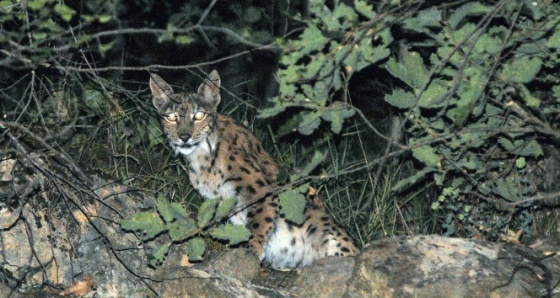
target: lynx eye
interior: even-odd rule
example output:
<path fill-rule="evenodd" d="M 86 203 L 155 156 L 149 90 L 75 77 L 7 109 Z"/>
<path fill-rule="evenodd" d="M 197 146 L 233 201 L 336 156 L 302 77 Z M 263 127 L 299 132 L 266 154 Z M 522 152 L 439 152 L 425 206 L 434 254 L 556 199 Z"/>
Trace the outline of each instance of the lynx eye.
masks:
<path fill-rule="evenodd" d="M 171 113 L 169 114 L 168 114 L 164 116 L 167 121 L 172 122 L 173 122 L 177 121 L 177 117 L 175 113 Z"/>
<path fill-rule="evenodd" d="M 194 119 L 194 120 L 198 121 L 202 120 L 206 117 L 206 113 L 202 112 L 203 111 L 199 111 L 195 113 L 193 117 Z"/>

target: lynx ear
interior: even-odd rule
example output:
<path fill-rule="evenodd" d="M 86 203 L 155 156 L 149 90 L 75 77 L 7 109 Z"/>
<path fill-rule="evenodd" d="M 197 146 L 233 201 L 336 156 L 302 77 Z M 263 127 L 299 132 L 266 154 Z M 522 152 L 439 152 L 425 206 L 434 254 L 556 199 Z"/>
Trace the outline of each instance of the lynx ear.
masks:
<path fill-rule="evenodd" d="M 150 79 L 149 84 L 153 97 L 152 101 L 157 110 L 161 111 L 164 107 L 170 101 L 170 97 L 174 92 L 171 86 L 167 83 L 159 76 L 155 74 L 150 74 Z"/>
<path fill-rule="evenodd" d="M 213 70 L 199 87 L 197 93 L 203 97 L 205 101 L 213 107 L 216 108 L 220 102 L 221 98 L 219 90 L 221 85 L 221 81 L 217 71 Z"/>

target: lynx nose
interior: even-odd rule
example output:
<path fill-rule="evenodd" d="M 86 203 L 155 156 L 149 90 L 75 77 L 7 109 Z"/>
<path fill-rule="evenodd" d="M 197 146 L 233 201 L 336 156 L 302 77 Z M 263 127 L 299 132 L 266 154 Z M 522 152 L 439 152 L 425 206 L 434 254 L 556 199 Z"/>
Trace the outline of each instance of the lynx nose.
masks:
<path fill-rule="evenodd" d="M 179 137 L 181 140 L 182 141 L 186 143 L 190 138 L 191 137 L 190 134 L 180 134 Z"/>

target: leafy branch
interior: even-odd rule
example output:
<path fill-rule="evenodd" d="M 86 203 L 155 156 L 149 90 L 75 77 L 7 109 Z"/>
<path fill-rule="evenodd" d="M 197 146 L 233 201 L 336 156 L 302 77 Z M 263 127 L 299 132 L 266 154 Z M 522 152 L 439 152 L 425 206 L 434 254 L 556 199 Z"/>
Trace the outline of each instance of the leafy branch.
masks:
<path fill-rule="evenodd" d="M 162 263 L 172 244 L 188 241 L 189 261 L 200 261 L 206 249 L 204 240 L 200 237 L 205 234 L 219 240 L 225 240 L 232 245 L 236 245 L 249 239 L 250 233 L 246 227 L 227 223 L 217 224 L 233 214 L 238 200 L 232 199 L 221 200 L 215 199 L 206 200 L 200 207 L 197 217 L 183 208 L 180 203 L 171 203 L 163 196 L 159 196 L 157 202 L 157 211 L 146 211 L 133 214 L 123 219 L 120 224 L 125 231 L 141 231 L 143 241 L 150 241 L 164 233 L 168 234 L 170 241 L 155 249 L 149 258 L 150 264 L 154 267 Z"/>

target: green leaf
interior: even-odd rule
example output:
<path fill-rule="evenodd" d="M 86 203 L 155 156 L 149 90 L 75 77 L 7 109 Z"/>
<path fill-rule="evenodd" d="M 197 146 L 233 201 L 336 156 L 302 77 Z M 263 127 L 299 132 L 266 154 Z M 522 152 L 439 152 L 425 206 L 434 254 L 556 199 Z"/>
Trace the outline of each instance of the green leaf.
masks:
<path fill-rule="evenodd" d="M 48 19 L 36 25 L 40 28 L 45 29 L 45 31 L 56 32 L 62 32 L 64 29 L 52 19 Z"/>
<path fill-rule="evenodd" d="M 194 38 L 189 35 L 179 35 L 175 37 L 175 42 L 180 45 L 188 45 L 194 42 L 195 40 Z"/>
<path fill-rule="evenodd" d="M 32 32 L 31 35 L 35 41 L 40 41 L 44 40 L 48 37 L 47 33 L 43 32 Z"/>
<path fill-rule="evenodd" d="M 101 115 L 105 113 L 110 107 L 108 103 L 110 102 L 103 92 L 93 89 L 87 89 L 84 90 L 82 101 L 82 105 L 81 108 L 84 108 L 88 112 L 95 115 Z M 159 133 L 161 136 L 161 128 Z M 159 129 L 159 124 L 158 127 Z"/>
<path fill-rule="evenodd" d="M 510 151 L 516 150 L 517 148 L 517 146 L 510 140 L 506 138 L 502 137 L 501 137 L 499 138 L 498 139 L 498 143 L 502 145 L 503 146 L 505 150 Z"/>
<path fill-rule="evenodd" d="M 364 38 L 359 44 L 358 48 L 361 52 L 364 62 L 356 65 L 356 72 L 383 59 L 387 58 L 391 52 L 388 46 L 393 42 L 393 38 L 389 29 L 385 29 L 376 36 L 381 37 L 382 44 L 375 47 L 371 47 L 371 40 Z"/>
<path fill-rule="evenodd" d="M 169 202 L 163 195 L 159 195 L 157 201 L 157 203 L 156 207 L 158 212 L 161 216 L 165 222 L 172 222 L 175 218 L 174 211 Z"/>
<path fill-rule="evenodd" d="M 155 117 L 148 117 L 148 123 L 143 126 L 142 127 L 143 128 L 147 130 L 147 134 L 149 142 L 149 148 L 152 148 L 159 145 L 166 144 L 167 142 L 164 138 L 160 127 L 161 125 L 159 120 Z M 142 131 L 140 126 L 138 130 L 138 131 Z"/>
<path fill-rule="evenodd" d="M 280 210 L 281 214 L 284 214 L 286 219 L 291 221 L 297 224 L 302 224 L 305 218 L 303 213 L 306 205 L 306 199 L 304 195 L 300 192 L 295 190 L 287 190 L 279 195 Z"/>
<path fill-rule="evenodd" d="M 167 41 L 173 41 L 174 35 L 174 34 L 173 30 L 175 29 L 175 25 L 173 23 L 169 22 L 166 27 L 166 32 L 163 32 L 165 33 L 159 35 L 158 40 L 159 44 L 160 43 Z"/>
<path fill-rule="evenodd" d="M 431 207 L 432 210 L 436 210 L 440 207 L 440 203 L 436 201 L 437 202 L 432 202 Z"/>
<path fill-rule="evenodd" d="M 526 162 L 525 157 L 521 157 L 517 159 L 516 160 L 516 167 L 519 169 L 525 168 L 526 164 Z"/>
<path fill-rule="evenodd" d="M 202 257 L 205 252 L 206 248 L 205 242 L 202 238 L 197 237 L 192 239 L 189 242 L 188 251 L 189 261 L 202 261 L 203 259 Z"/>
<path fill-rule="evenodd" d="M 430 31 L 425 27 L 434 27 L 438 28 L 441 27 L 441 22 L 442 18 L 441 14 L 441 10 L 437 10 L 439 9 L 432 7 L 428 9 L 421 11 L 414 17 L 408 17 L 403 20 L 404 26 L 406 29 L 419 32 L 426 32 Z"/>
<path fill-rule="evenodd" d="M 487 138 L 485 133 L 481 132 L 466 132 L 461 134 L 459 139 L 460 141 L 459 147 L 464 146 L 466 146 L 470 148 L 478 148 L 487 142 L 486 140 Z"/>
<path fill-rule="evenodd" d="M 475 84 L 471 83 L 467 85 L 462 85 L 460 89 L 457 93 L 461 99 L 458 100 L 455 108 L 449 110 L 446 115 L 457 125 L 462 126 L 467 118 L 471 113 L 473 109 L 475 104 L 482 94 L 483 89 L 479 84 Z"/>
<path fill-rule="evenodd" d="M 104 44 L 100 42 L 98 44 L 99 49 L 100 53 L 104 55 L 107 52 L 112 49 L 112 48 L 115 43 L 115 41 L 114 41 Z"/>
<path fill-rule="evenodd" d="M 435 171 L 435 168 L 427 167 L 426 167 L 421 170 L 416 172 L 412 175 L 404 179 L 401 179 L 394 187 L 393 185 L 392 191 L 397 192 L 398 192 L 408 187 L 413 185 L 417 182 L 426 178 L 427 175 Z"/>
<path fill-rule="evenodd" d="M 375 18 L 376 14 L 373 9 L 372 5 L 370 5 L 367 1 L 359 0 L 355 0 L 354 2 L 354 6 L 358 13 L 370 19 L 371 19 Z"/>
<path fill-rule="evenodd" d="M 488 186 L 484 184 L 479 184 L 477 187 L 478 191 L 483 195 L 488 196 L 490 194 L 491 190 L 492 189 Z"/>
<path fill-rule="evenodd" d="M 318 51 L 322 49 L 329 41 L 329 39 L 325 37 L 321 31 L 313 24 L 308 27 L 305 30 L 302 34 L 299 41 L 296 44 L 300 46 L 301 54 L 308 54 L 314 51 Z"/>
<path fill-rule="evenodd" d="M 450 63 L 457 67 L 460 67 L 464 60 L 465 59 L 462 54 L 461 51 L 457 51 L 452 47 L 451 47 L 442 46 L 437 48 L 437 57 L 441 58 L 439 59 L 435 59 L 434 57 L 431 58 L 435 61 L 440 61 L 440 59 L 448 59 Z M 454 70 L 449 68 L 444 69 L 449 72 L 454 72 Z"/>
<path fill-rule="evenodd" d="M 477 170 L 482 168 L 483 166 L 481 162 L 477 156 L 473 155 L 468 155 L 467 157 L 462 159 L 457 162 L 457 166 L 464 168 L 468 170 Z"/>
<path fill-rule="evenodd" d="M 97 15 L 98 21 L 102 24 L 108 23 L 108 22 L 112 20 L 112 15 Z"/>
<path fill-rule="evenodd" d="M 250 231 L 244 226 L 240 225 L 233 225 L 229 223 L 226 223 L 215 228 L 211 230 L 210 235 L 216 239 L 221 240 L 227 240 L 230 245 L 235 245 L 243 242 L 248 241 L 251 235 Z"/>
<path fill-rule="evenodd" d="M 414 106 L 416 102 L 414 95 L 401 89 L 397 89 L 393 90 L 392 94 L 386 94 L 384 98 L 385 101 L 393 106 L 398 108 L 405 109 L 414 107 Z"/>
<path fill-rule="evenodd" d="M 139 212 L 126 217 L 121 222 L 121 226 L 123 230 L 132 231 L 141 231 L 144 235 L 143 240 L 146 241 L 154 239 L 158 235 L 164 231 L 165 231 L 166 227 L 164 223 L 156 212 L 149 212 Z"/>
<path fill-rule="evenodd" d="M 158 265 L 162 264 L 169 250 L 171 243 L 166 243 L 161 246 L 155 250 L 149 255 L 148 256 L 148 260 L 151 266 L 154 267 L 158 266 Z"/>
<path fill-rule="evenodd" d="M 542 52 L 542 43 L 539 41 L 535 42 L 533 41 L 529 41 L 531 42 L 519 44 L 521 45 L 515 49 L 515 55 L 522 56 L 526 55 L 528 56 L 532 56 L 537 55 Z"/>
<path fill-rule="evenodd" d="M 219 199 L 208 199 L 202 203 L 198 211 L 198 224 L 199 228 L 205 228 L 207 225 L 212 219 L 216 210 L 216 207 L 219 203 Z"/>
<path fill-rule="evenodd" d="M 297 131 L 298 126 L 302 123 L 303 115 L 304 114 L 308 112 L 301 112 L 287 120 L 278 128 L 277 133 L 277 137 L 281 137 L 291 133 Z"/>
<path fill-rule="evenodd" d="M 254 23 L 258 22 L 261 18 L 262 14 L 260 9 L 254 6 L 249 6 L 245 11 L 244 15 L 243 16 L 243 20 L 248 23 Z"/>
<path fill-rule="evenodd" d="M 179 242 L 189 238 L 196 234 L 198 231 L 197 225 L 193 219 L 188 218 L 184 220 L 179 221 L 175 221 L 167 224 L 168 231 L 169 235 L 173 242 Z"/>
<path fill-rule="evenodd" d="M 320 112 L 312 112 L 310 113 L 306 113 L 308 114 L 303 117 L 303 121 L 299 124 L 298 129 L 299 132 L 304 135 L 311 135 L 319 126 L 321 122 L 320 120 L 321 114 Z"/>
<path fill-rule="evenodd" d="M 532 156 L 537 157 L 543 155 L 542 149 L 540 145 L 536 140 L 532 140 L 528 142 L 524 140 L 518 140 L 512 141 L 506 138 L 502 137 L 498 139 L 498 143 L 502 145 L 505 149 L 513 154 L 523 156 Z"/>
<path fill-rule="evenodd" d="M 280 113 L 286 110 L 286 106 L 282 106 L 276 105 L 276 106 L 259 110 L 257 117 L 258 118 L 262 119 L 269 118 L 275 116 Z M 281 99 L 277 98 L 274 100 L 277 102 Z"/>
<path fill-rule="evenodd" d="M 560 49 L 560 30 L 555 30 L 552 36 L 547 40 L 546 45 L 549 49 L 550 48 Z M 532 42 L 531 44 L 533 44 Z"/>
<path fill-rule="evenodd" d="M 504 46 L 503 42 L 500 38 L 489 36 L 491 35 L 485 33 L 485 34 L 481 35 L 480 38 L 476 41 L 474 50 L 479 53 L 483 53 L 485 52 L 492 55 L 496 55 L 496 54 L 500 53 Z"/>
<path fill-rule="evenodd" d="M 535 157 L 542 156 L 543 152 L 542 148 L 539 143 L 535 140 L 528 141 L 530 142 L 524 144 L 524 146 L 513 151 L 514 154 L 522 156 L 531 156 Z"/>
<path fill-rule="evenodd" d="M 306 68 L 305 70 L 306 74 L 305 74 L 307 78 L 311 78 L 315 76 L 323 67 L 327 62 L 325 58 L 325 56 L 318 56 L 312 57 L 312 60 L 308 63 Z"/>
<path fill-rule="evenodd" d="M 540 106 L 541 102 L 539 98 L 535 97 L 527 87 L 523 85 L 519 86 L 519 87 L 522 99 L 523 99 L 526 105 L 530 107 L 537 108 Z"/>
<path fill-rule="evenodd" d="M 275 37 L 272 35 L 270 31 L 266 30 L 259 30 L 255 31 L 252 31 L 250 36 L 251 40 L 257 43 L 263 44 L 267 44 L 273 42 Z"/>
<path fill-rule="evenodd" d="M 215 217 L 216 219 L 220 219 L 224 218 L 229 215 L 230 215 L 231 211 L 237 206 L 238 199 L 234 198 L 229 198 L 231 199 L 226 199 L 221 201 L 216 211 L 216 215 Z"/>
<path fill-rule="evenodd" d="M 347 5 L 341 2 L 339 2 L 333 12 L 333 18 L 336 19 L 340 20 L 344 23 L 349 21 L 351 22 L 355 21 L 358 17 L 354 10 L 355 9 L 353 9 Z"/>
<path fill-rule="evenodd" d="M 492 192 L 511 202 L 511 201 L 515 201 L 519 196 L 517 189 L 517 188 L 510 179 L 502 179 L 495 180 L 495 184 L 492 188 Z"/>
<path fill-rule="evenodd" d="M 541 59 L 537 57 L 531 59 L 527 57 L 521 57 L 519 58 L 515 58 L 510 60 L 511 62 L 504 65 L 502 70 L 500 73 L 500 79 L 510 82 L 519 83 L 528 83 L 534 80 L 536 76 L 540 71 L 543 63 Z"/>
<path fill-rule="evenodd" d="M 457 9 L 450 17 L 447 22 L 451 29 L 456 29 L 459 23 L 467 16 L 474 15 L 478 15 L 487 13 L 491 11 L 491 8 L 485 6 L 478 2 L 469 2 L 457 8 Z"/>
<path fill-rule="evenodd" d="M 557 103 L 560 102 L 560 85 L 557 85 L 552 87 L 553 94 Z"/>
<path fill-rule="evenodd" d="M 403 56 L 403 62 L 398 62 L 393 58 L 389 59 L 386 65 L 387 70 L 394 76 L 398 78 L 414 89 L 418 89 L 423 88 L 428 81 L 429 80 L 428 73 L 425 68 L 422 57 L 416 52 L 406 52 Z"/>
<path fill-rule="evenodd" d="M 171 203 L 171 209 L 172 207 L 174 214 L 174 218 L 175 216 L 176 220 L 181 221 L 189 220 L 191 219 L 190 216 L 191 213 L 186 210 L 180 203 Z"/>
<path fill-rule="evenodd" d="M 52 1 L 46 0 L 29 0 L 31 1 L 26 1 L 26 4 L 29 9 L 37 11 L 38 10 L 42 9 L 46 3 L 50 2 Z"/>
<path fill-rule="evenodd" d="M 430 167 L 435 167 L 439 164 L 440 158 L 436 153 L 433 147 L 432 147 L 428 145 L 423 145 L 423 146 L 416 148 L 412 149 L 412 153 L 415 158 Z"/>
<path fill-rule="evenodd" d="M 5 13 L 11 13 L 14 7 L 15 7 L 14 3 L 11 2 L 13 1 L 7 0 L 2 0 L 4 1 L 0 1 L 0 12 Z"/>
<path fill-rule="evenodd" d="M 76 11 L 68 6 L 63 4 L 59 4 L 61 3 L 54 5 L 54 10 L 61 18 L 67 22 L 69 22 L 76 13 Z"/>
<path fill-rule="evenodd" d="M 326 121 L 331 122 L 331 129 L 335 134 L 339 134 L 341 131 L 343 126 L 344 120 L 351 117 L 355 114 L 355 110 L 350 107 L 343 107 L 332 110 L 328 110 L 322 113 L 321 118 Z"/>
<path fill-rule="evenodd" d="M 418 107 L 429 108 L 435 108 L 445 106 L 447 105 L 446 99 L 448 98 L 448 89 L 437 81 L 433 81 L 423 93 L 422 93 L 418 102 Z"/>
<path fill-rule="evenodd" d="M 434 119 L 434 120 L 429 122 L 430 128 L 431 128 L 439 132 L 443 132 L 445 130 L 446 126 L 442 118 L 437 118 L 439 119 Z"/>

